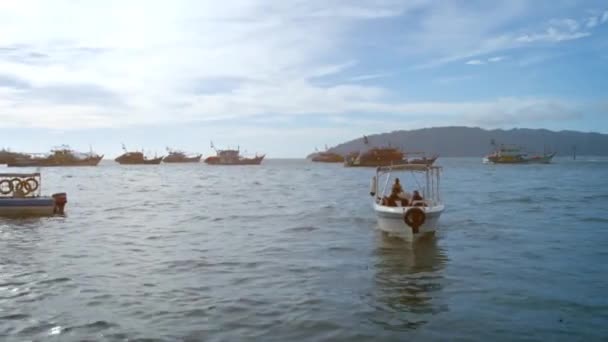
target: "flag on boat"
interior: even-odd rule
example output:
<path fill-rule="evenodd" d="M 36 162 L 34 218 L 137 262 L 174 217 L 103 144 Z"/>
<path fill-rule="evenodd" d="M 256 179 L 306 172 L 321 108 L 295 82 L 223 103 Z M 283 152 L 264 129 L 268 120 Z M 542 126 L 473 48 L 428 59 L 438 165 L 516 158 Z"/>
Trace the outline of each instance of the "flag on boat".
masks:
<path fill-rule="evenodd" d="M 368 138 L 365 134 L 363 138 L 364 144 L 368 145 L 367 144 L 369 143 Z"/>

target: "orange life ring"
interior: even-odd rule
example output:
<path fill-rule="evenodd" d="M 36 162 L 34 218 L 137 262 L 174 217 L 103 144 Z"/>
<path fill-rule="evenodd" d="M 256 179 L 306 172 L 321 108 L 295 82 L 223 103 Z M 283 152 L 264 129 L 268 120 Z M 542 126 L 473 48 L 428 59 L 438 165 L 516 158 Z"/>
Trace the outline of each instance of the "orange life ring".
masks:
<path fill-rule="evenodd" d="M 404 216 L 404 220 L 405 224 L 412 228 L 412 232 L 416 235 L 419 231 L 419 227 L 423 225 L 426 220 L 426 216 L 425 211 L 418 207 L 412 207 L 405 212 Z"/>

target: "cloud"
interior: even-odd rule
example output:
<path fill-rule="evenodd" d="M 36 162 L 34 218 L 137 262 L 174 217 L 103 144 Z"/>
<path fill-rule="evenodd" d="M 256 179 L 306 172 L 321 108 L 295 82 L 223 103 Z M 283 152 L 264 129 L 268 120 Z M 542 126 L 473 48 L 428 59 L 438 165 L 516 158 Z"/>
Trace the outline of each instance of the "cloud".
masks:
<path fill-rule="evenodd" d="M 603 13 L 600 21 L 602 22 L 600 23 L 604 23 L 608 22 L 608 11 L 604 11 L 604 13 Z"/>
<path fill-rule="evenodd" d="M 593 16 L 594 17 L 590 17 L 587 19 L 586 26 L 588 28 L 593 28 L 599 24 L 599 21 L 597 17 Z"/>
<path fill-rule="evenodd" d="M 492 57 L 485 59 L 475 59 L 467 61 L 465 64 L 470 65 L 483 65 L 487 63 L 496 63 L 501 61 L 505 59 L 507 57 L 503 56 L 494 56 L 496 57 Z"/>
<path fill-rule="evenodd" d="M 356 76 L 348 78 L 348 81 L 354 82 L 365 81 L 375 79 L 388 77 L 390 75 L 386 73 L 376 73 L 374 74 L 368 74 Z"/>
<path fill-rule="evenodd" d="M 588 32 L 569 32 L 561 31 L 553 27 L 549 27 L 545 32 L 530 34 L 525 34 L 516 38 L 516 42 L 526 43 L 541 42 L 559 42 L 579 39 L 590 36 L 592 34 Z"/>
<path fill-rule="evenodd" d="M 544 22 L 539 25 L 521 26 L 514 27 L 512 23 L 527 17 L 535 21 L 534 10 L 526 6 L 524 2 L 514 1 L 505 3 L 497 2 L 495 7 L 489 10 L 485 8 L 481 10 L 477 7 L 469 8 L 465 5 L 456 7 L 442 5 L 437 7 L 421 26 L 425 30 L 415 38 L 411 38 L 409 44 L 418 44 L 431 58 L 425 62 L 416 64 L 413 68 L 418 70 L 432 68 L 463 60 L 477 60 L 479 56 L 497 53 L 504 51 L 537 47 L 541 44 L 555 43 L 562 43 L 591 36 L 593 32 L 586 25 L 588 18 L 576 19 L 569 18 L 563 19 L 552 19 Z"/>
<path fill-rule="evenodd" d="M 477 59 L 473 59 L 475 60 L 470 60 L 465 63 L 465 64 L 470 65 L 480 65 L 485 64 L 485 61 L 484 61 Z"/>
<path fill-rule="evenodd" d="M 499 62 L 505 59 L 507 57 L 503 56 L 498 56 L 494 57 L 488 58 L 488 61 L 491 62 Z"/>

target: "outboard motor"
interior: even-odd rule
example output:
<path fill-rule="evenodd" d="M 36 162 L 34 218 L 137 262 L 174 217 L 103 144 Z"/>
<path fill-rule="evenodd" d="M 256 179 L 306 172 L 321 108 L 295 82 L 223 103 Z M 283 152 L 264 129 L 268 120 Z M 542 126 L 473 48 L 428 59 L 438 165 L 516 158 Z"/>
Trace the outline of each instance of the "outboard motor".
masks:
<path fill-rule="evenodd" d="M 67 202 L 67 194 L 65 193 L 57 193 L 52 195 L 52 197 L 54 200 L 54 213 L 56 214 L 63 215 L 64 213 L 64 209 Z"/>

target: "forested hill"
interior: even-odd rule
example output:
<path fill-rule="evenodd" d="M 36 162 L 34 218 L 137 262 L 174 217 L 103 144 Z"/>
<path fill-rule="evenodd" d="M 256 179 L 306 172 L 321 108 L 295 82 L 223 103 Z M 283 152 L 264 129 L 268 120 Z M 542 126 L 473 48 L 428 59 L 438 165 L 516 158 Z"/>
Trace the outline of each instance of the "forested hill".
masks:
<path fill-rule="evenodd" d="M 517 144 L 529 152 L 556 152 L 560 155 L 572 155 L 574 146 L 578 155 L 585 155 L 604 156 L 608 155 L 608 134 L 591 133 L 571 131 L 562 131 L 556 132 L 543 129 L 535 129 L 487 130 L 479 128 L 463 127 L 437 127 L 422 129 L 367 135 L 368 145 L 366 146 L 363 137 L 335 146 L 330 151 L 343 154 L 372 147 L 389 146 L 398 147 L 407 152 L 417 152 L 436 153 L 444 157 L 483 156 L 493 149 L 491 144 L 492 140 L 497 144 Z"/>

